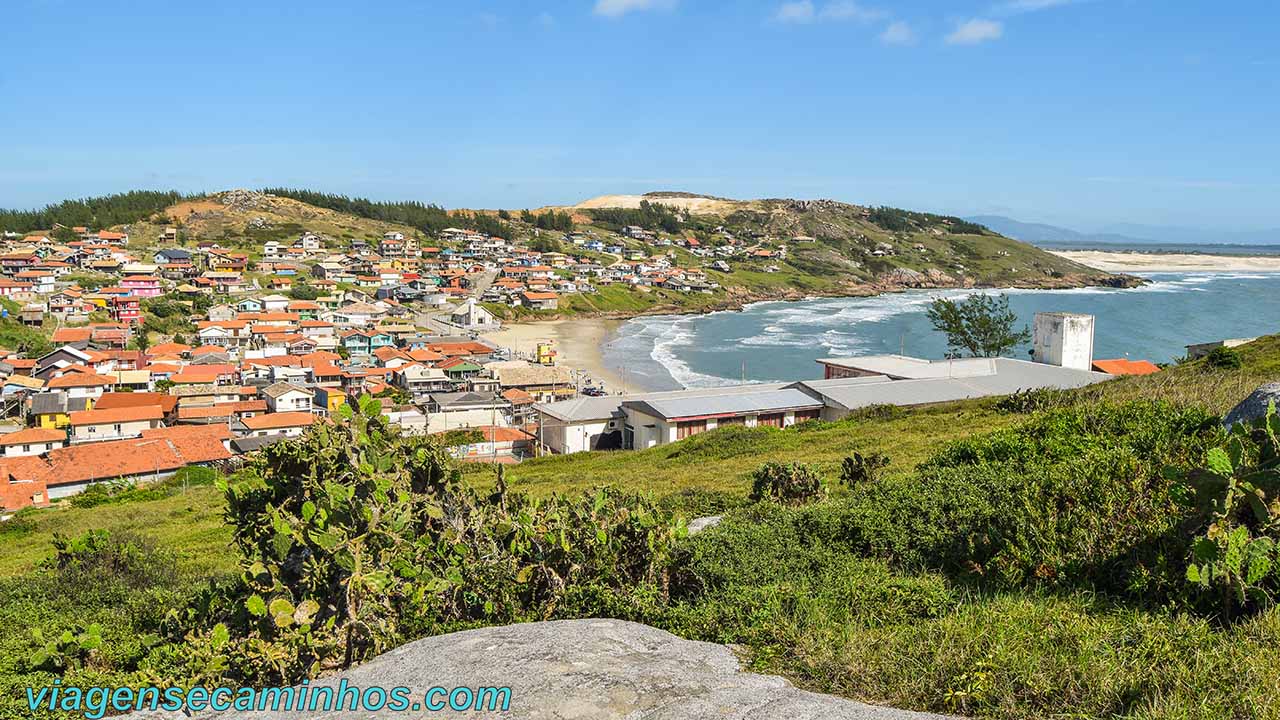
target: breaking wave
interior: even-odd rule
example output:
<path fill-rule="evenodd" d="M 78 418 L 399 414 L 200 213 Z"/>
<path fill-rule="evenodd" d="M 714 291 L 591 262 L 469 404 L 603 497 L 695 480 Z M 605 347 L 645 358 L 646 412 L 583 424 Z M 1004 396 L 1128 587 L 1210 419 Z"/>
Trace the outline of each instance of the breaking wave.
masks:
<path fill-rule="evenodd" d="M 1161 361 L 1179 355 L 1183 344 L 1219 337 L 1248 336 L 1276 330 L 1257 326 L 1261 317 L 1227 312 L 1223 307 L 1260 291 L 1274 298 L 1280 285 L 1280 274 L 1236 273 L 1147 273 L 1148 284 L 1128 289 L 1097 287 L 1056 290 L 1020 289 L 959 289 L 894 293 L 870 297 L 814 298 L 798 301 L 768 301 L 751 304 L 741 310 L 689 316 L 657 316 L 632 319 L 621 328 L 614 352 L 626 351 L 628 364 L 660 378 L 665 384 L 693 388 L 740 384 L 739 369 L 744 362 L 761 380 L 794 380 L 812 377 L 813 360 L 821 357 L 906 351 L 917 356 L 940 357 L 945 345 L 925 317 L 929 304 L 937 298 L 959 299 L 980 293 L 1009 295 L 1012 307 L 1026 323 L 1038 311 L 1084 312 L 1098 316 L 1098 357 L 1131 355 Z"/>

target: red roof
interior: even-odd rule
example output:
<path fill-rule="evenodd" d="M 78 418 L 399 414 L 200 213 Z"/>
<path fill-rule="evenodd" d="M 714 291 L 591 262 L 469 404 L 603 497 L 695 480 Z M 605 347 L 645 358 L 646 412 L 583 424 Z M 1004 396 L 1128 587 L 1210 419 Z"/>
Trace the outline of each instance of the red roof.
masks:
<path fill-rule="evenodd" d="M 76 372 L 50 379 L 47 384 L 48 388 L 53 389 L 79 387 L 86 387 L 109 386 L 114 385 L 117 381 L 112 378 L 100 375 Z"/>
<path fill-rule="evenodd" d="M 502 397 L 515 405 L 533 404 L 534 400 L 533 396 L 526 391 L 516 388 L 512 388 L 502 393 Z"/>
<path fill-rule="evenodd" d="M 108 410 L 125 408 L 154 406 L 159 407 L 162 413 L 167 414 L 172 412 L 175 408 L 178 400 L 176 396 L 165 393 L 141 392 L 122 393 L 108 392 L 95 402 L 94 410 Z"/>
<path fill-rule="evenodd" d="M 93 328 L 83 327 L 78 328 L 61 328 L 55 331 L 52 335 L 52 342 L 56 344 L 64 344 L 82 342 L 88 342 L 91 338 Z"/>
<path fill-rule="evenodd" d="M 1093 370 L 1113 375 L 1147 375 L 1159 372 L 1160 368 L 1151 362 L 1144 360 L 1134 361 L 1126 359 L 1106 359 L 1102 360 L 1095 360 L 1092 365 Z"/>
<path fill-rule="evenodd" d="M 66 435 L 65 431 L 42 428 L 28 428 L 6 435 L 0 436 L 0 446 L 10 446 L 24 444 L 44 443 L 56 441 L 66 441 Z"/>
<path fill-rule="evenodd" d="M 47 456 L 47 471 L 43 474 L 49 485 L 73 483 L 172 471 L 189 464 L 229 459 L 233 456 L 223 443 L 231 438 L 229 428 L 223 425 L 211 425 L 153 429 L 144 431 L 140 439 L 74 445 L 49 452 Z"/>

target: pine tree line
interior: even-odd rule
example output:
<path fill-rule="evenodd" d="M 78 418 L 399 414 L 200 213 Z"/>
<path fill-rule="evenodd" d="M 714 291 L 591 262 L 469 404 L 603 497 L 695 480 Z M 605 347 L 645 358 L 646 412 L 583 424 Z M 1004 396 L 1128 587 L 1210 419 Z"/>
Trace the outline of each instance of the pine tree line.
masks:
<path fill-rule="evenodd" d="M 70 227 L 81 226 L 97 229 L 132 223 L 148 218 L 174 204 L 190 197 L 176 191 L 131 191 L 125 193 L 65 201 L 36 210 L 10 210 L 0 209 L 0 230 L 15 232 L 29 232 L 39 230 L 50 230 L 57 224 Z"/>

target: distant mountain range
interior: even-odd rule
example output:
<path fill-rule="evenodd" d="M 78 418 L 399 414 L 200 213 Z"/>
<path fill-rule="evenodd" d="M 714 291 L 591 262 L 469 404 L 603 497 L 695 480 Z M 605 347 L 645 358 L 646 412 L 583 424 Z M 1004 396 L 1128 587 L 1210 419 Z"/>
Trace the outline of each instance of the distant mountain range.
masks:
<path fill-rule="evenodd" d="M 1035 244 L 1058 245 L 1263 245 L 1280 244 L 1280 228 L 1254 231 L 1229 231 L 1173 226 L 1156 226 L 1127 223 L 1115 224 L 1104 228 L 1101 232 L 1087 233 L 1048 224 L 1024 222 L 1003 216 L 985 215 L 964 218 L 985 226 L 1005 236 Z"/>

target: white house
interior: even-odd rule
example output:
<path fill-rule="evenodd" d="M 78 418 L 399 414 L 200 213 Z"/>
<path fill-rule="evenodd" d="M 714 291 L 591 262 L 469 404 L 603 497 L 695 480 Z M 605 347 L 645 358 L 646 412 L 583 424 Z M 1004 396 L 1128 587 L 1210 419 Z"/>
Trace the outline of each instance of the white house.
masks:
<path fill-rule="evenodd" d="M 71 444 L 127 439 L 141 437 L 144 431 L 160 427 L 163 416 L 163 412 L 159 406 L 142 406 L 107 409 L 103 410 L 88 410 L 69 413 L 70 439 Z"/>
<path fill-rule="evenodd" d="M 4 457 L 34 456 L 66 446 L 67 436 L 65 431 L 45 428 L 29 428 L 8 434 L 0 437 L 0 447 L 3 451 Z"/>
<path fill-rule="evenodd" d="M 262 393 L 266 400 L 269 412 L 275 413 L 292 412 L 310 412 L 313 404 L 313 392 L 285 382 L 278 382 L 263 389 Z"/>

